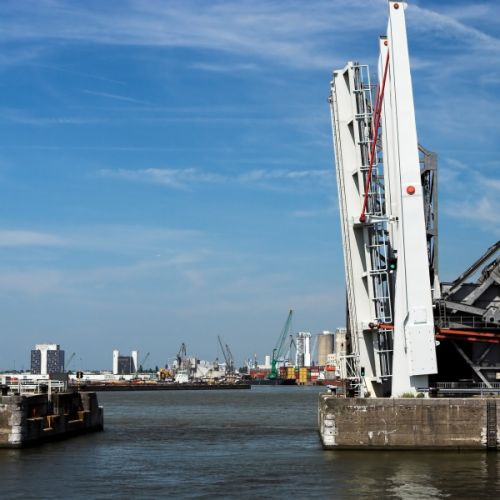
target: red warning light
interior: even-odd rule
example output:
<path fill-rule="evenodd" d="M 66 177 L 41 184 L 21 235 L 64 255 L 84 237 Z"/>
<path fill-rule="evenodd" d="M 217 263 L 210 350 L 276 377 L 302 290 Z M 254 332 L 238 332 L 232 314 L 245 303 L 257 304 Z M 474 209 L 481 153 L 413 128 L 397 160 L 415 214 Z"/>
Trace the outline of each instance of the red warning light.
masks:
<path fill-rule="evenodd" d="M 386 39 L 384 42 L 385 47 L 386 46 L 388 46 L 388 42 Z"/>
<path fill-rule="evenodd" d="M 399 8 L 399 4 L 397 3 L 395 3 L 394 6 L 395 9 L 398 9 Z"/>
<path fill-rule="evenodd" d="M 409 185 L 406 190 L 409 195 L 413 195 L 415 192 L 415 187 L 413 185 Z"/>

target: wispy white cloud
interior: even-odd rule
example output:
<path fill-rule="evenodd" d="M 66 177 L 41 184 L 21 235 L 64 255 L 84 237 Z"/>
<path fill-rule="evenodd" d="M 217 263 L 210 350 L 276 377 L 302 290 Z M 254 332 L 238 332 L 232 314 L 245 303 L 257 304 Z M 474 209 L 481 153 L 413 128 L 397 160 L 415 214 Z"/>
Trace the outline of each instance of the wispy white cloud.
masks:
<path fill-rule="evenodd" d="M 299 209 L 292 212 L 292 217 L 303 218 L 312 218 L 317 217 L 330 216 L 338 212 L 338 207 L 335 205 L 329 205 L 331 206 L 317 208 L 313 209 Z"/>
<path fill-rule="evenodd" d="M 445 209 L 447 214 L 455 218 L 458 218 L 474 224 L 474 228 L 479 228 L 493 235 L 500 236 L 500 228 L 498 224 L 498 215 L 500 212 L 500 198 L 484 195 L 477 198 L 471 198 L 459 201 L 455 200 L 446 204 Z"/>
<path fill-rule="evenodd" d="M 500 52 L 500 39 L 465 22 L 479 17 L 494 16 L 498 16 L 498 6 L 481 4 L 483 5 L 454 8 L 441 12 L 432 9 L 421 7 L 417 5 L 412 5 L 408 16 L 409 24 L 413 29 L 426 32 L 433 32 L 434 36 L 438 35 L 441 37 L 453 39 L 466 46 L 477 48 L 487 52 Z"/>
<path fill-rule="evenodd" d="M 64 246 L 68 244 L 68 241 L 63 237 L 53 234 L 34 231 L 18 230 L 12 230 L 0 229 L 0 247 L 36 246 Z"/>
<path fill-rule="evenodd" d="M 0 292 L 24 293 L 30 295 L 43 293 L 60 294 L 71 296 L 85 295 L 95 290 L 102 290 L 121 286 L 125 283 L 133 283 L 137 286 L 147 286 L 148 281 L 168 280 L 181 283 L 186 287 L 198 287 L 204 284 L 202 265 L 212 253 L 204 235 L 198 231 L 192 230 L 130 225 L 105 225 L 60 229 L 59 233 L 21 230 L 0 230 L 0 247 L 4 253 L 0 273 Z M 43 254 L 35 253 L 31 247 L 47 247 Z M 26 247 L 22 258 L 18 259 L 19 247 Z M 66 263 L 61 267 L 54 263 L 60 260 Z M 93 265 L 87 265 L 90 256 Z"/>
<path fill-rule="evenodd" d="M 84 88 L 83 92 L 87 94 L 99 97 L 121 101 L 128 102 L 136 104 L 151 104 L 146 101 L 137 99 L 127 96 L 116 94 L 88 90 Z"/>
<path fill-rule="evenodd" d="M 3 269 L 0 273 L 0 292 L 19 293 L 25 295 L 34 296 L 50 293 L 58 293 L 64 291 L 64 276 L 61 271 L 52 269 L 48 270 L 42 269 L 13 271 Z"/>
<path fill-rule="evenodd" d="M 25 125 L 40 126 L 75 125 L 86 125 L 106 122 L 106 119 L 102 117 L 76 116 L 37 116 L 23 109 L 5 108 L 0 108 L 0 121 L 8 122 Z"/>
<path fill-rule="evenodd" d="M 207 173 L 195 168 L 175 169 L 163 168 L 148 168 L 138 170 L 116 169 L 103 169 L 99 171 L 99 175 L 104 177 L 157 184 L 168 187 L 175 188 L 184 188 L 194 183 L 205 183 L 224 182 L 227 177 L 213 173 Z"/>
<path fill-rule="evenodd" d="M 273 181 L 287 181 L 291 182 L 308 181 L 314 181 L 321 182 L 331 179 L 332 175 L 329 170 L 294 170 L 276 169 L 270 170 L 258 169 L 234 175 L 216 173 L 194 168 L 175 169 L 171 168 L 149 168 L 136 170 L 128 169 L 102 169 L 98 172 L 99 176 L 103 177 L 156 184 L 172 188 L 185 188 L 191 185 L 209 183 L 213 184 L 218 183 L 262 184 Z"/>
<path fill-rule="evenodd" d="M 19 247 L 54 247 L 54 251 L 64 251 L 77 249 L 84 252 L 103 253 L 103 252 L 124 255 L 132 255 L 153 256 L 172 259 L 176 249 L 186 246 L 190 247 L 193 241 L 198 241 L 202 236 L 201 231 L 190 229 L 182 229 L 163 227 L 150 227 L 142 225 L 115 225 L 103 225 L 81 226 L 76 230 L 69 228 L 61 228 L 57 231 L 49 231 L 17 229 L 0 229 L 0 247 L 8 248 Z M 174 262 L 180 264 L 186 262 L 179 255 L 186 255 L 182 252 L 176 255 Z M 201 253 L 202 246 L 197 244 Z"/>
<path fill-rule="evenodd" d="M 175 259 L 175 263 L 181 264 L 190 261 L 184 249 L 194 246 L 201 252 L 205 251 L 199 240 L 204 236 L 202 232 L 192 229 L 161 227 L 152 227 L 145 225 L 119 224 L 112 225 L 96 225 L 79 227 L 77 231 L 66 230 L 61 236 L 73 246 L 88 252 L 104 252 L 119 255 L 159 256 L 163 258 Z"/>
<path fill-rule="evenodd" d="M 477 179 L 480 186 L 484 189 L 497 194 L 499 202 L 500 200 L 500 178 L 494 178 L 486 176 L 482 174 L 477 174 Z M 497 164 L 497 173 L 500 173 L 500 169 Z"/>
<path fill-rule="evenodd" d="M 500 235 L 500 227 L 498 223 L 498 215 L 500 211 L 500 182 L 498 178 L 485 175 L 481 170 L 473 168 L 462 161 L 447 157 L 445 161 L 445 167 L 440 170 L 440 185 L 445 187 L 446 196 L 441 204 L 445 214 L 451 218 L 459 220 L 468 224 L 473 224 L 475 228 L 496 236 Z"/>
<path fill-rule="evenodd" d="M 30 45 L 29 46 L 11 47 L 5 49 L 0 52 L 0 68 L 4 68 L 22 64 L 30 64 L 44 56 L 46 51 L 42 47 Z"/>
<path fill-rule="evenodd" d="M 114 78 L 104 77 L 95 73 L 88 73 L 81 71 L 77 71 L 73 69 L 70 69 L 64 66 L 45 63 L 40 62 L 39 60 L 43 54 L 38 54 L 41 52 L 41 48 L 37 48 L 29 50 L 33 51 L 29 58 L 30 59 L 34 60 L 29 62 L 29 67 L 34 68 L 39 68 L 43 70 L 48 70 L 53 72 L 82 77 L 87 80 L 103 82 L 120 85 L 124 85 L 126 82 Z M 24 61 L 18 59 L 12 61 L 12 64 L 19 64 Z M 15 49 L 13 53 L 9 52 L 7 53 L 12 56 L 15 52 Z"/>
<path fill-rule="evenodd" d="M 284 180 L 318 179 L 323 180 L 330 176 L 330 172 L 326 170 L 287 170 L 281 169 L 269 170 L 259 169 L 238 175 L 238 180 L 242 182 L 251 182 L 267 180 Z"/>
<path fill-rule="evenodd" d="M 190 67 L 194 69 L 211 72 L 222 73 L 229 73 L 227 72 L 235 73 L 253 71 L 260 69 L 258 65 L 254 63 L 217 63 L 197 62 L 191 64 Z"/>
<path fill-rule="evenodd" d="M 332 61 L 331 37 L 341 38 L 343 33 L 354 32 L 353 28 L 368 24 L 383 7 L 384 3 L 380 0 L 365 1 L 353 0 L 347 4 L 322 0 L 309 3 L 306 10 L 301 2 L 292 1 L 285 5 L 261 0 L 235 3 L 229 0 L 171 2 L 133 0 L 121 3 L 118 9 L 115 2 L 100 3 L 97 10 L 90 4 L 51 0 L 50 3 L 29 1 L 18 3 L 4 4 L 2 10 L 3 23 L 0 27 L 3 40 L 15 41 L 39 41 L 45 39 L 57 39 L 95 43 L 199 48 L 241 55 L 249 55 L 277 61 L 284 65 L 329 68 Z M 363 8 L 363 16 L 358 16 L 359 8 Z M 324 37 L 329 32 L 330 41 Z"/>

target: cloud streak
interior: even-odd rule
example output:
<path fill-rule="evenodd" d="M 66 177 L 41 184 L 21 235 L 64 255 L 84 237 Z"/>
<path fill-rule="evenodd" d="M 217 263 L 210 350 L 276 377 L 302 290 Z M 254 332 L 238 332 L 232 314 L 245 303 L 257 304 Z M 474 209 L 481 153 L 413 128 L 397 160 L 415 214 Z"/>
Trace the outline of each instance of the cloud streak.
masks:
<path fill-rule="evenodd" d="M 321 182 L 331 179 L 332 175 L 329 170 L 293 170 L 277 169 L 271 170 L 257 169 L 235 175 L 231 175 L 209 172 L 194 168 L 175 169 L 171 168 L 149 168 L 136 170 L 126 169 L 102 169 L 97 173 L 101 177 L 153 184 L 171 188 L 184 189 L 191 185 L 198 184 L 223 184 L 228 183 L 251 184 L 260 184 L 272 181 L 286 181 L 293 182 L 306 181 Z"/>
<path fill-rule="evenodd" d="M 92 95 L 98 97 L 102 97 L 107 99 L 111 99 L 120 101 L 129 102 L 134 104 L 138 104 L 149 105 L 147 101 L 137 99 L 127 96 L 116 94 L 88 90 L 84 88 L 83 92 L 89 95 Z"/>
<path fill-rule="evenodd" d="M 446 160 L 446 165 L 442 170 L 440 177 L 443 182 L 446 197 L 442 204 L 444 212 L 447 216 L 474 225 L 475 228 L 496 236 L 500 236 L 500 228 L 498 224 L 498 215 L 500 211 L 500 182 L 497 178 L 489 177 L 459 160 L 450 158 Z"/>
<path fill-rule="evenodd" d="M 40 247 L 65 246 L 69 243 L 64 237 L 53 234 L 34 231 L 18 230 L 5 230 L 0 230 L 0 247 L 10 247 L 33 246 Z"/>
<path fill-rule="evenodd" d="M 368 2 L 359 0 L 352 0 L 347 6 L 339 2 L 329 2 L 325 0 L 309 3 L 306 10 L 301 2 L 290 1 L 284 9 L 282 4 L 260 0 L 234 3 L 228 0 L 172 2 L 130 0 L 117 6 L 117 2 L 99 3 L 98 9 L 91 2 L 82 4 L 53 0 L 49 2 L 14 2 L 3 4 L 0 10 L 3 21 L 0 26 L 2 38 L 9 41 L 39 41 L 45 39 L 92 43 L 125 45 L 198 48 L 235 54 L 257 56 L 263 59 L 279 61 L 285 66 L 330 68 L 333 54 L 324 33 L 332 33 L 332 25 L 339 37 L 361 23 L 368 23 L 381 8 L 383 4 L 382 0 Z M 363 9 L 363 17 L 356 14 L 358 7 Z"/>

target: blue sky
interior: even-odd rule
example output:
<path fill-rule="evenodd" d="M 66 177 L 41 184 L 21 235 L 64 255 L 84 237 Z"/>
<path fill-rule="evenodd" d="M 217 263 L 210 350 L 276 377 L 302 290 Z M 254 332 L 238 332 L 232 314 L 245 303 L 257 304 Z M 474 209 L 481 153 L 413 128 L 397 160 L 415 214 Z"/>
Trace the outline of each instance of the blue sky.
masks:
<path fill-rule="evenodd" d="M 151 351 L 149 365 L 163 365 L 185 341 L 191 354 L 211 359 L 218 355 L 216 335 L 223 336 L 240 363 L 248 356 L 270 353 L 291 307 L 296 311 L 292 329 L 316 332 L 344 325 L 344 280 L 327 95 L 332 72 L 350 59 L 375 65 L 378 35 L 386 32 L 387 12 L 386 0 L 236 1 L 3 1 L 0 7 L 0 285 L 2 343 L 0 369 L 28 367 L 28 353 L 35 342 L 59 342 L 69 353 L 76 352 L 74 368 L 111 368 L 111 349 Z M 500 68 L 500 5 L 495 2 L 413 2 L 406 12 L 420 143 L 439 154 L 440 180 L 440 258 L 442 279 L 452 279 L 499 237 L 500 187 L 499 100 Z"/>

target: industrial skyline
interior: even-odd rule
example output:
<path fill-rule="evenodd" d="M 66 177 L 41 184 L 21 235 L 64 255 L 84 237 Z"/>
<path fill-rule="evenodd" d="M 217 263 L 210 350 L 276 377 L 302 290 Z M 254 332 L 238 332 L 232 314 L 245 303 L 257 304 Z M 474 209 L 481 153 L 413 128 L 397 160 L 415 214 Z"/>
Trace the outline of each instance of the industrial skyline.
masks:
<path fill-rule="evenodd" d="M 3 333 L 0 369 L 28 367 L 26 347 L 45 339 L 77 352 L 86 368 L 108 366 L 110 349 L 151 351 L 150 364 L 158 365 L 184 341 L 206 359 L 215 358 L 219 333 L 230 345 L 237 359 L 270 354 L 288 309 L 294 308 L 294 331 L 318 332 L 344 326 L 344 276 L 327 99 L 330 72 L 350 57 L 359 57 L 374 68 L 378 50 L 375 38 L 385 30 L 386 0 L 375 1 L 284 3 L 184 2 L 2 2 L 0 9 L 2 91 L 0 109 L 0 256 L 1 329 Z M 440 197 L 440 275 L 443 280 L 455 277 L 500 236 L 496 215 L 499 211 L 498 113 L 500 104 L 496 91 L 500 76 L 499 6 L 493 2 L 455 2 L 451 5 L 412 1 L 408 24 L 419 142 L 438 154 Z"/>

